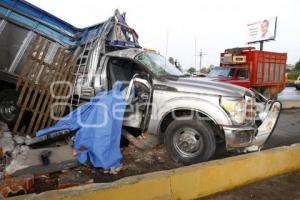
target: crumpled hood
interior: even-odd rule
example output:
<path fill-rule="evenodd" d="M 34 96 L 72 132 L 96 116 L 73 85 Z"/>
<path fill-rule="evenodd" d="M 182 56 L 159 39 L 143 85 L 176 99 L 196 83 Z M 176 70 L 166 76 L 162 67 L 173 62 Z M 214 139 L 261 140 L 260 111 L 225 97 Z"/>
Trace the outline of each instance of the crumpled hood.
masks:
<path fill-rule="evenodd" d="M 202 78 L 201 79 L 201 80 L 216 81 L 229 81 L 230 79 L 226 77 L 204 77 Z"/>
<path fill-rule="evenodd" d="M 176 88 L 178 92 L 198 93 L 212 95 L 224 96 L 237 97 L 242 97 L 244 96 L 246 92 L 254 96 L 253 92 L 246 88 L 222 82 L 214 81 L 209 80 L 204 78 L 199 78 L 188 77 L 184 78 L 180 78 L 177 80 L 168 80 L 168 84 L 166 84 L 170 87 Z"/>

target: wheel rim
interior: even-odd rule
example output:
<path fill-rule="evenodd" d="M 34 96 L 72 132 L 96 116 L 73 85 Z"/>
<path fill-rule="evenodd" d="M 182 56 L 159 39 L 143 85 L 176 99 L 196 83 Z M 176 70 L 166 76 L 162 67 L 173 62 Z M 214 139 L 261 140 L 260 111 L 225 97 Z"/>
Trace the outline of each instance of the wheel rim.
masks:
<path fill-rule="evenodd" d="M 189 127 L 184 127 L 186 128 L 182 128 L 176 131 L 173 138 L 173 144 L 177 152 L 181 154 L 181 156 L 186 157 L 193 157 L 200 154 L 198 153 L 201 153 L 204 147 L 203 143 L 204 145 L 203 139 L 201 135 L 198 131 L 194 129 Z"/>
<path fill-rule="evenodd" d="M 14 101 L 12 100 L 3 100 L 0 104 L 0 114 L 4 120 L 5 119 L 7 121 L 11 121 L 15 119 L 17 110 L 17 108 Z"/>

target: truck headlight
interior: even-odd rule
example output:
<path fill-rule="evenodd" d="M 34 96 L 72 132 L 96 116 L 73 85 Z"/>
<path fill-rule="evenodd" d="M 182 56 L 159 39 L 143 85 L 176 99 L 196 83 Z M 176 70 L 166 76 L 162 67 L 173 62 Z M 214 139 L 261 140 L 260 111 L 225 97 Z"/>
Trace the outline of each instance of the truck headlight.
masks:
<path fill-rule="evenodd" d="M 231 119 L 235 125 L 240 125 L 244 123 L 246 119 L 246 106 L 245 99 L 239 98 L 234 98 L 222 97 L 221 100 L 220 104 L 229 115 Z"/>

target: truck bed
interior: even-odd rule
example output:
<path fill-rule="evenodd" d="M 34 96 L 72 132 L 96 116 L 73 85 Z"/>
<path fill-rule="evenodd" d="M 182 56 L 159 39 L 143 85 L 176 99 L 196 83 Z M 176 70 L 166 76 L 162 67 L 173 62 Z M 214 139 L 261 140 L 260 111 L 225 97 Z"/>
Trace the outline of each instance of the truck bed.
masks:
<path fill-rule="evenodd" d="M 287 54 L 285 53 L 280 53 L 261 51 L 250 51 L 252 52 L 248 52 L 248 57 L 252 57 L 253 63 L 249 63 L 250 70 L 252 70 L 252 79 L 251 81 L 253 86 L 265 86 L 280 85 L 284 86 L 285 84 L 285 74 L 286 68 Z M 251 67 L 252 64 L 252 69 Z"/>

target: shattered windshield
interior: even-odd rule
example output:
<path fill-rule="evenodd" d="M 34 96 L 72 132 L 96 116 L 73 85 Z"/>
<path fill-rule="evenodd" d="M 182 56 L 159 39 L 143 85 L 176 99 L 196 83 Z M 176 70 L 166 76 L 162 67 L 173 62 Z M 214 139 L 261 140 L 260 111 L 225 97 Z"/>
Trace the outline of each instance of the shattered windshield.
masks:
<path fill-rule="evenodd" d="M 211 78 L 214 77 L 219 77 L 217 76 L 226 77 L 232 77 L 234 74 L 234 69 L 231 68 L 217 67 L 213 69 L 212 69 L 208 75 L 206 76 Z"/>
<path fill-rule="evenodd" d="M 134 58 L 143 64 L 152 72 L 156 75 L 160 77 L 161 77 L 176 76 L 174 77 L 184 76 L 184 74 L 167 60 L 162 56 L 154 53 L 148 52 L 144 52 L 139 54 Z"/>

